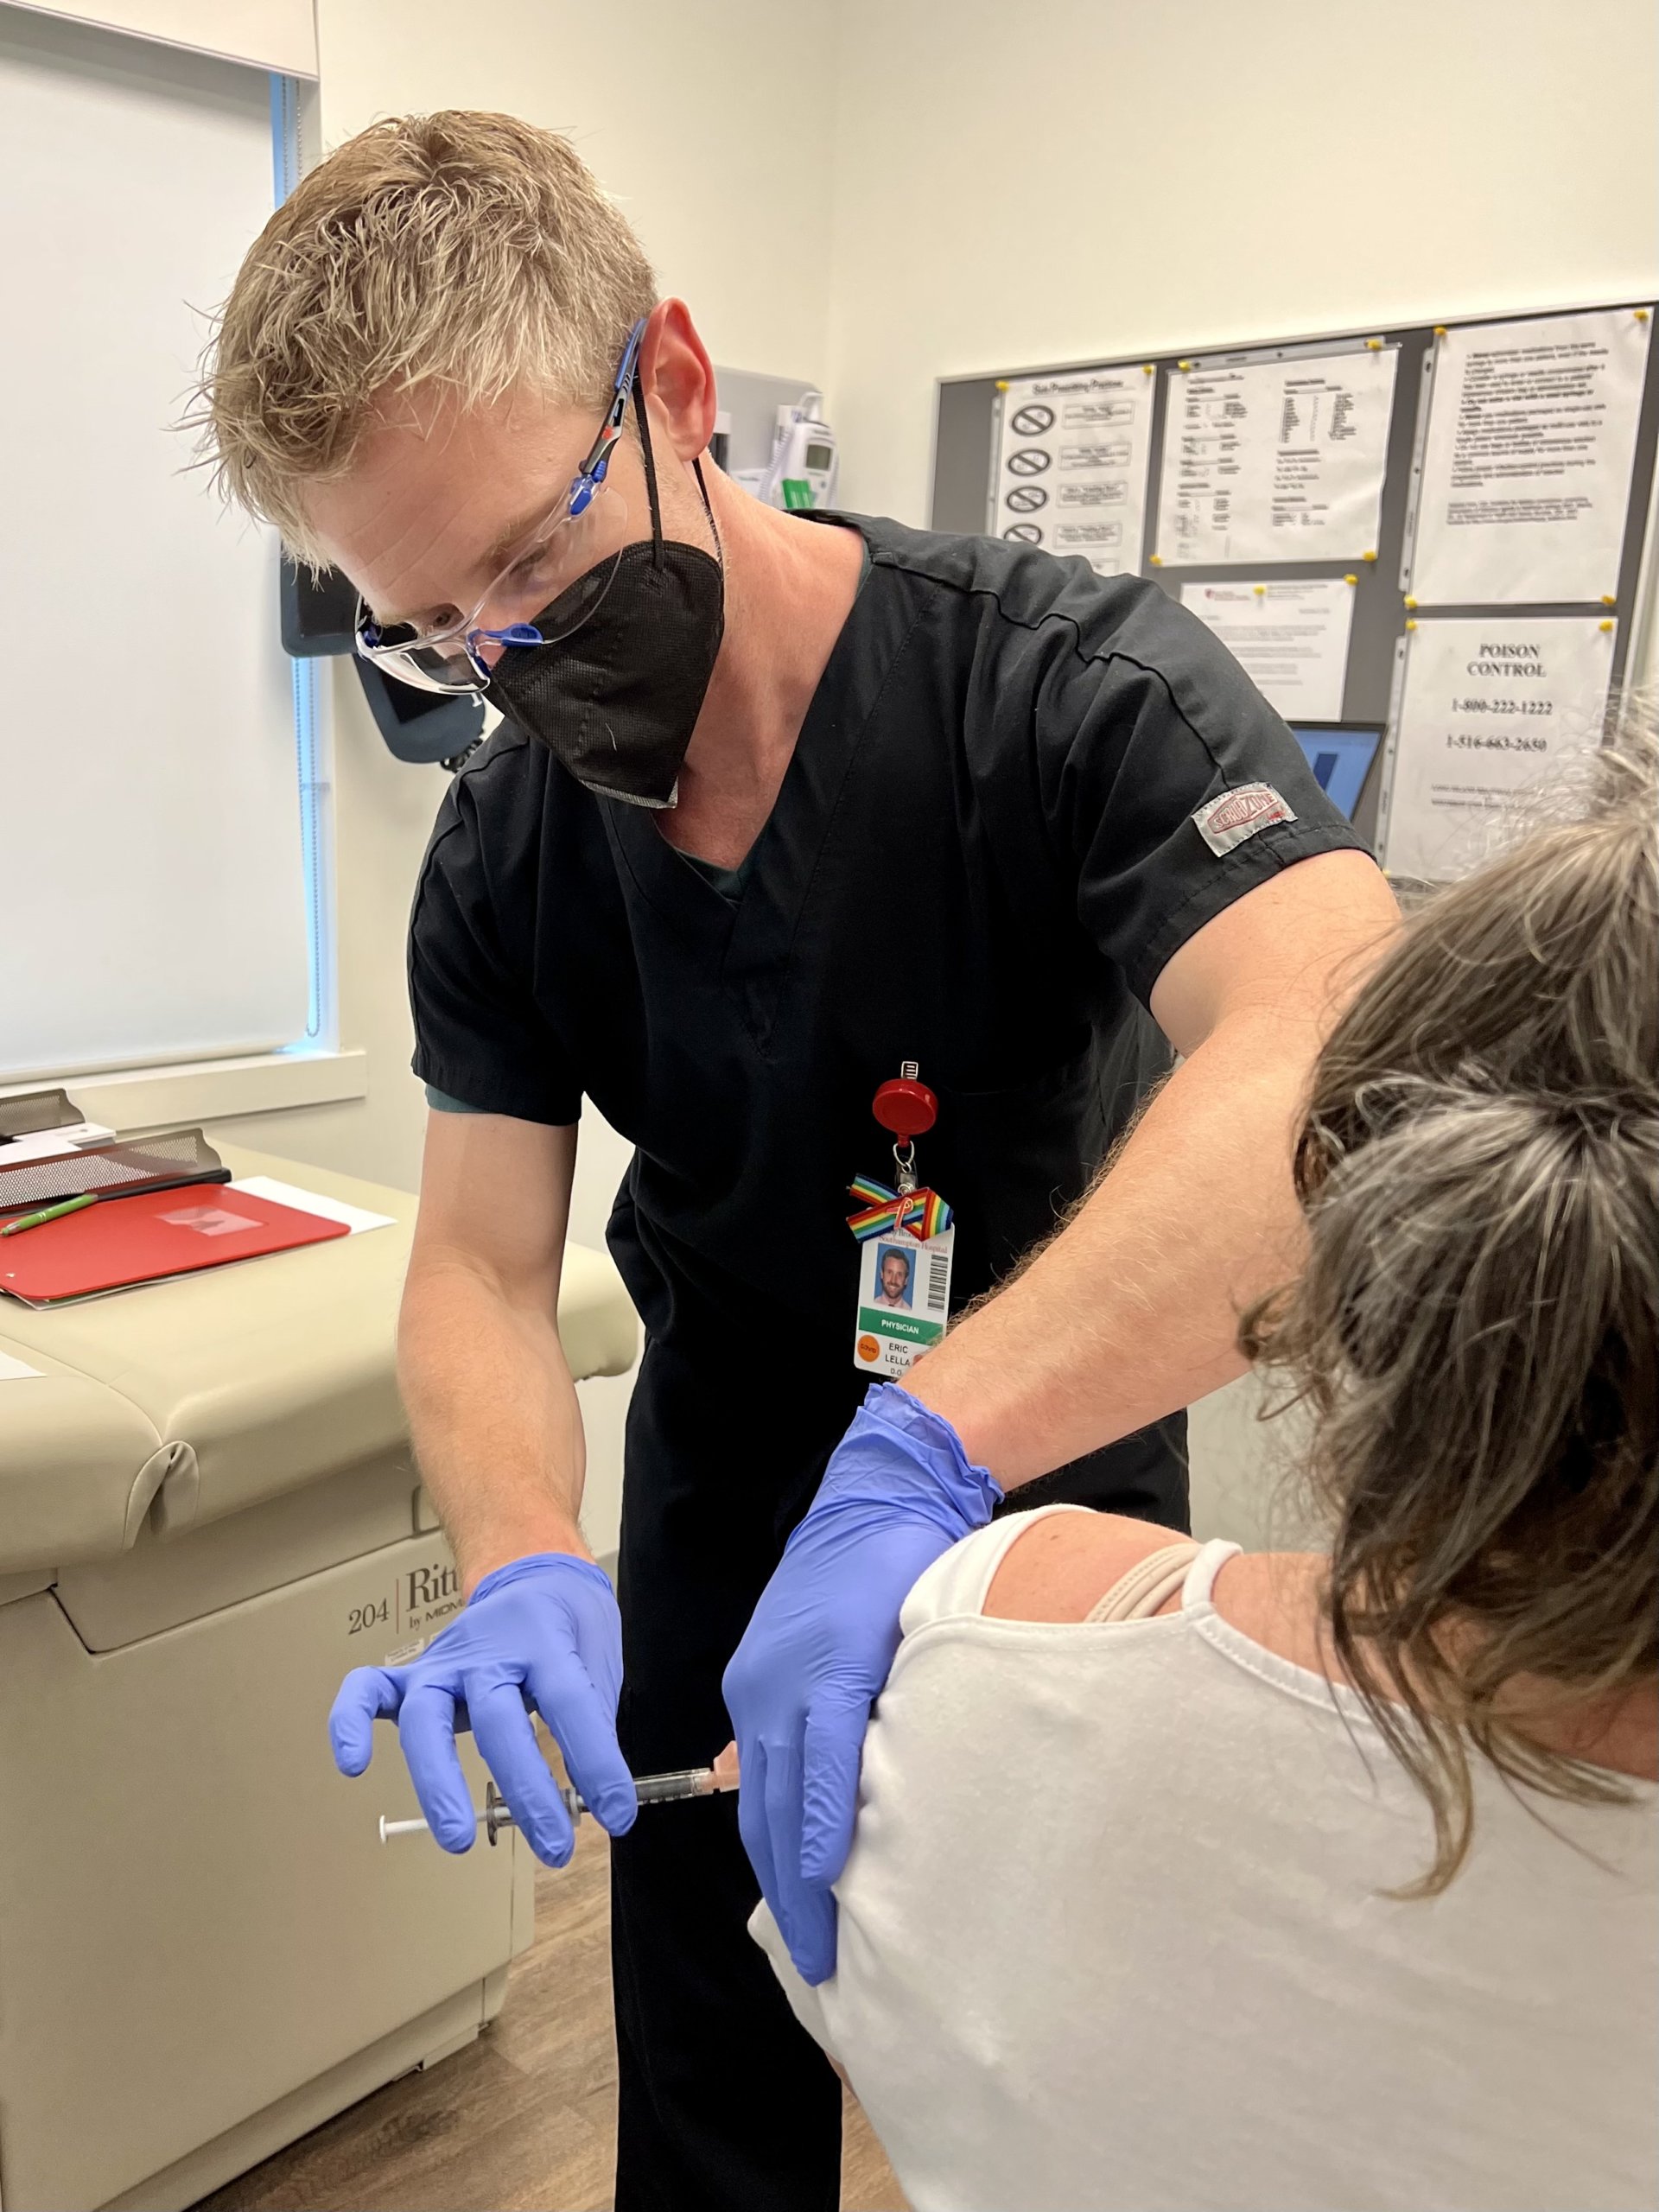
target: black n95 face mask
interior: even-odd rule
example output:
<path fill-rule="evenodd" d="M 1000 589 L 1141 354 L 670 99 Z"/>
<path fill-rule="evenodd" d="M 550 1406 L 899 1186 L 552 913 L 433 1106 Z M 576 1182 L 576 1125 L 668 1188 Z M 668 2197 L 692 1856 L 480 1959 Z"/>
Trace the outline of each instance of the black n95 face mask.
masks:
<path fill-rule="evenodd" d="M 548 632 L 554 643 L 506 646 L 493 670 L 487 696 L 508 718 L 548 747 L 582 786 L 599 795 L 653 809 L 671 808 L 676 802 L 678 777 L 710 679 L 723 634 L 723 575 L 720 560 L 694 545 L 664 537 L 645 412 L 634 387 L 647 481 L 652 537 L 629 546 L 567 588 L 531 626 Z M 564 635 L 561 632 L 604 575 L 610 576 L 596 605 Z M 696 480 L 713 530 L 712 514 L 699 465 Z"/>

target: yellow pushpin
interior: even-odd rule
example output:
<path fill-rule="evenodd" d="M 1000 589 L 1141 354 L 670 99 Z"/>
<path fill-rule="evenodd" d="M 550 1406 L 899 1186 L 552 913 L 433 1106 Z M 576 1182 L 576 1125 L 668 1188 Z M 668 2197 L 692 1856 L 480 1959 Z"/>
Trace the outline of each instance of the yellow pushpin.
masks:
<path fill-rule="evenodd" d="M 1602 620 L 1599 625 L 1599 630 L 1603 632 L 1611 632 L 1615 627 L 1615 623 L 1611 620 Z"/>
<path fill-rule="evenodd" d="M 1001 392 L 1007 392 L 1010 388 L 1010 380 L 1005 379 L 996 379 L 995 389 Z"/>
<path fill-rule="evenodd" d="M 1358 577 L 1355 573 L 1348 573 L 1344 579 L 1344 582 L 1351 587 L 1357 587 Z"/>
<path fill-rule="evenodd" d="M 1408 632 L 1414 631 L 1419 626 L 1416 620 L 1408 618 L 1405 623 L 1405 629 Z"/>
<path fill-rule="evenodd" d="M 1252 587 L 1254 593 L 1257 595 L 1264 595 L 1267 587 L 1262 583 L 1257 583 Z"/>
<path fill-rule="evenodd" d="M 1374 351 L 1382 350 L 1383 346 L 1383 340 L 1379 338 L 1369 338 L 1365 340 L 1366 349 Z"/>
<path fill-rule="evenodd" d="M 1374 563 L 1378 558 L 1376 550 L 1368 550 L 1362 554 L 1362 561 L 1368 563 Z"/>
<path fill-rule="evenodd" d="M 1162 556 L 1154 553 L 1149 556 L 1149 564 L 1153 566 L 1163 566 Z"/>
<path fill-rule="evenodd" d="M 1155 365 L 1150 362 L 1143 364 L 1143 374 L 1151 375 L 1155 372 Z"/>
<path fill-rule="evenodd" d="M 1403 604 L 1408 610 L 1414 610 L 1419 603 L 1414 597 L 1408 595 L 1404 598 Z"/>
<path fill-rule="evenodd" d="M 1447 334 L 1447 326 L 1437 325 L 1433 327 L 1433 335 L 1438 338 L 1445 338 Z"/>
<path fill-rule="evenodd" d="M 1634 319 L 1640 322 L 1644 322 L 1649 320 L 1649 311 L 1644 308 L 1638 308 L 1634 310 Z"/>
<path fill-rule="evenodd" d="M 1600 595 L 1600 603 L 1608 607 L 1611 607 L 1617 604 L 1616 594 L 1605 594 Z"/>
<path fill-rule="evenodd" d="M 1192 361 L 1185 359 L 1178 360 L 1177 365 L 1179 370 L 1184 372 L 1190 372 L 1192 365 Z"/>

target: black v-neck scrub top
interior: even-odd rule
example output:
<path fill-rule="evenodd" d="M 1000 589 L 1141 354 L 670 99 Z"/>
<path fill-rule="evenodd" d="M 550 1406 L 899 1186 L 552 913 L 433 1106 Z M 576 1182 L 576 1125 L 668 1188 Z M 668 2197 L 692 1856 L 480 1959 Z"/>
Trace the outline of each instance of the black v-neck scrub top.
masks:
<path fill-rule="evenodd" d="M 449 1103 L 550 1125 L 575 1122 L 584 1092 L 637 1150 L 609 1223 L 608 1243 L 652 1340 L 734 1380 L 763 1373 L 783 1413 L 775 1446 L 780 1488 L 812 1478 L 867 1384 L 853 1363 L 858 1248 L 847 1226 L 855 1174 L 893 1181 L 891 1141 L 870 1114 L 874 1089 L 911 1059 L 940 1098 L 938 1127 L 918 1142 L 918 1170 L 956 1209 L 955 1309 L 993 1287 L 1076 1200 L 1170 1055 L 1146 1007 L 1163 963 L 1212 916 L 1282 868 L 1311 855 L 1362 843 L 1314 780 L 1297 744 L 1226 651 L 1156 586 L 990 538 L 922 534 L 887 521 L 828 516 L 863 534 L 869 569 L 806 714 L 791 763 L 740 880 L 715 881 L 664 842 L 652 812 L 586 792 L 540 744 L 505 725 L 456 778 L 442 807 L 415 900 L 409 958 L 418 1076 Z M 1192 817 L 1223 792 L 1265 784 L 1290 815 L 1233 839 L 1203 835 Z"/>

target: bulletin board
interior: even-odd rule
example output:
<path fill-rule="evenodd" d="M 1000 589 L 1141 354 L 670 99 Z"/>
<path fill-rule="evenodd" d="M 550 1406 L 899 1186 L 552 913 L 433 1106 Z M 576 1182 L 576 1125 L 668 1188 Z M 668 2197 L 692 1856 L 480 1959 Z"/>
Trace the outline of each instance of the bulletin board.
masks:
<path fill-rule="evenodd" d="M 1146 470 L 1140 558 L 1123 557 L 1122 568 L 1152 578 L 1179 601 L 1185 588 L 1254 579 L 1245 588 L 1338 579 L 1352 595 L 1338 714 L 1287 720 L 1377 731 L 1382 736 L 1352 813 L 1356 826 L 1374 849 L 1395 843 L 1410 864 L 1402 868 L 1382 849 L 1389 871 L 1408 883 L 1456 872 L 1426 863 L 1405 831 L 1404 766 L 1415 757 L 1418 737 L 1400 747 L 1408 661 L 1461 637 L 1449 626 L 1466 619 L 1503 638 L 1599 635 L 1609 696 L 1617 696 L 1634 651 L 1644 601 L 1659 418 L 1659 346 L 1652 343 L 1651 300 L 1585 308 L 1535 311 L 1351 332 L 1236 349 L 1149 355 L 940 380 L 938 389 L 931 522 L 938 531 L 1023 536 L 1055 551 L 1073 550 L 1054 540 L 1064 429 L 1058 425 L 1015 455 L 1004 411 L 1033 397 L 1027 379 L 1085 379 L 1082 391 L 1125 394 L 1119 412 L 1140 417 L 1133 467 Z M 1624 371 L 1630 476 L 1620 511 L 1605 523 L 1592 591 L 1585 563 L 1568 581 L 1573 597 L 1517 598 L 1529 581 L 1512 549 L 1550 532 L 1491 527 L 1504 513 L 1505 474 L 1533 467 L 1532 461 L 1491 465 L 1479 507 L 1441 499 L 1446 484 L 1470 480 L 1448 474 L 1446 434 L 1455 404 L 1465 451 L 1480 452 L 1483 424 L 1495 414 L 1478 380 L 1482 362 L 1520 358 L 1524 334 L 1530 359 L 1543 361 L 1528 389 L 1549 390 L 1551 353 L 1569 354 L 1571 338 L 1601 317 L 1629 319 L 1632 358 Z M 1374 544 L 1300 558 L 1308 534 L 1291 529 L 1251 557 L 1205 558 L 1219 543 L 1210 515 L 1177 494 L 1191 476 L 1192 393 L 1218 394 L 1210 415 L 1225 416 L 1226 372 L 1262 372 L 1233 383 L 1269 393 L 1280 364 L 1287 387 L 1320 385 L 1318 364 L 1357 384 L 1393 362 L 1385 430 L 1376 429 L 1382 475 L 1374 509 Z M 1430 552 L 1438 575 L 1480 588 L 1471 563 L 1457 557 L 1478 539 L 1443 527 L 1467 512 L 1482 523 L 1493 575 L 1508 564 L 1509 580 L 1501 594 L 1420 601 L 1412 571 L 1422 574 Z M 1553 474 L 1569 499 L 1585 474 L 1571 409 L 1558 404 L 1529 490 Z M 1500 698 L 1484 723 L 1463 715 L 1464 732 L 1443 742 L 1475 747 L 1542 746 L 1518 703 L 1514 721 L 1494 720 Z M 1430 425 L 1437 407 L 1435 459 L 1430 463 L 1431 499 L 1422 491 Z M 1043 471 L 1029 490 L 1008 474 L 1016 461 Z M 1058 411 L 1051 400 L 1020 418 L 1037 425 Z M 1087 501 L 1087 467 L 1065 490 Z M 1151 410 L 1135 405 L 1135 379 L 1143 379 Z M 1065 455 L 1088 461 L 1091 448 L 1073 442 Z M 1491 772 L 1495 755 L 1459 755 Z M 1065 418 L 1089 419 L 1086 397 Z M 1579 618 L 1551 630 L 1539 618 Z M 1493 650 L 1521 654 L 1534 648 L 1497 644 Z M 1547 499 L 1531 508 L 1533 518 L 1550 514 Z M 1479 701 L 1457 698 L 1448 703 L 1473 709 Z M 1525 751 L 1516 756 L 1517 775 L 1529 765 Z M 1111 412 L 1109 396 L 1095 412 Z"/>

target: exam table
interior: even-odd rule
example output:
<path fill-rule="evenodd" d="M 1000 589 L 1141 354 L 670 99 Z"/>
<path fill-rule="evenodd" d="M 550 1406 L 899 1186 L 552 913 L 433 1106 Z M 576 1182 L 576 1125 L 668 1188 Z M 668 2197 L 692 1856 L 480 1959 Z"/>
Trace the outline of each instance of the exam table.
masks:
<path fill-rule="evenodd" d="M 406 1193 L 225 1147 L 225 1164 L 395 1217 L 393 1225 L 50 1312 L 0 1300 L 0 1351 L 38 1372 L 0 1383 L 0 2204 L 5 2212 L 182 2208 L 375 2088 L 469 2043 L 501 2005 L 509 1961 L 531 1941 L 531 1859 L 515 1833 L 459 1860 L 419 1841 L 383 1847 L 377 1817 L 418 1811 L 389 1729 L 366 1777 L 351 1783 L 332 1767 L 325 1716 L 345 1671 L 407 1653 L 459 1610 L 454 1565 L 413 1467 L 393 1374 L 394 1321 L 416 1205 Z M 638 1322 L 609 1259 L 574 1246 L 566 1254 L 559 1322 L 573 1374 L 619 1374 L 633 1362 Z M 484 1776 L 468 1741 L 462 1759 L 480 1797 Z"/>

